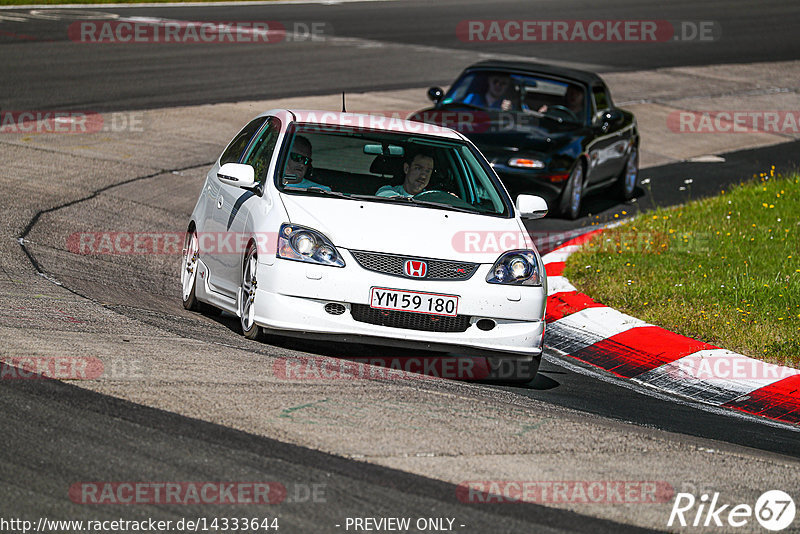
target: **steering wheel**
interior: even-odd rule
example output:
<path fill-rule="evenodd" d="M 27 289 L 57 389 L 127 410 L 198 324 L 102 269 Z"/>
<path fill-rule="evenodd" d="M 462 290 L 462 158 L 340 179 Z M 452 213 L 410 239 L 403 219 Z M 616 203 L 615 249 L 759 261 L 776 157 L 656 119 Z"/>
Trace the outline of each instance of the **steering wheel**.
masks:
<path fill-rule="evenodd" d="M 573 111 L 566 107 L 562 105 L 552 105 L 554 106 L 549 106 L 547 112 L 555 111 L 559 111 L 564 113 L 575 122 L 579 122 L 577 115 Z"/>

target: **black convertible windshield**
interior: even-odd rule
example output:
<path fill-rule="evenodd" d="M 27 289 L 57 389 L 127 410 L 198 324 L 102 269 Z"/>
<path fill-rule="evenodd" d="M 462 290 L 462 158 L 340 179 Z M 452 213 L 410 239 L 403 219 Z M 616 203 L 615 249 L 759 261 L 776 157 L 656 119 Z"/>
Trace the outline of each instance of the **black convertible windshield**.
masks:
<path fill-rule="evenodd" d="M 555 117 L 573 122 L 584 122 L 587 116 L 586 112 L 587 104 L 585 89 L 582 85 L 535 75 L 512 74 L 499 71 L 470 71 L 456 81 L 441 101 L 440 106 L 461 105 L 486 110 L 529 112 Z"/>
<path fill-rule="evenodd" d="M 510 217 L 511 210 L 510 201 L 498 180 L 474 148 L 463 142 L 414 134 L 341 127 L 300 124 L 287 142 L 289 148 L 276 178 L 276 186 L 283 192 L 383 202 L 398 202 L 424 207 Z"/>

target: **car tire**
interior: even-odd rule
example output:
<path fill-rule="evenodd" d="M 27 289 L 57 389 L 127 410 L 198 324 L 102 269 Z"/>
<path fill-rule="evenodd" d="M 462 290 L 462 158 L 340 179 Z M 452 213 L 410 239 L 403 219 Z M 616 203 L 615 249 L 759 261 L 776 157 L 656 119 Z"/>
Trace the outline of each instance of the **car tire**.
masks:
<path fill-rule="evenodd" d="M 242 280 L 238 297 L 238 309 L 243 336 L 254 341 L 260 338 L 261 332 L 261 328 L 256 324 L 254 319 L 255 303 L 257 284 L 257 247 L 251 243 L 248 247 L 244 258 L 242 270 Z"/>
<path fill-rule="evenodd" d="M 487 357 L 487 361 L 490 370 L 488 379 L 493 382 L 522 384 L 530 382 L 535 379 L 541 360 L 541 356 L 532 357 L 520 356 L 510 356 L 508 357 Z"/>
<path fill-rule="evenodd" d="M 185 309 L 195 311 L 200 311 L 200 304 L 195 295 L 196 291 L 197 269 L 199 257 L 199 244 L 196 231 L 193 227 L 190 227 L 186 234 L 182 251 L 181 276 L 182 295 L 183 305 Z"/>
<path fill-rule="evenodd" d="M 639 156 L 637 147 L 633 147 L 631 152 L 617 180 L 616 187 L 618 197 L 623 201 L 627 201 L 633 198 L 636 187 L 638 183 Z"/>
<path fill-rule="evenodd" d="M 580 215 L 581 207 L 583 198 L 584 178 L 584 166 L 582 160 L 578 160 L 573 170 L 568 179 L 567 184 L 562 194 L 559 206 L 559 213 L 565 218 L 572 220 L 577 219 Z"/>
<path fill-rule="evenodd" d="M 197 270 L 199 258 L 199 243 L 196 230 L 192 226 L 187 230 L 182 251 L 181 275 L 182 297 L 184 309 L 199 312 L 205 314 L 217 315 L 221 312 L 218 308 L 200 301 L 196 298 Z"/>

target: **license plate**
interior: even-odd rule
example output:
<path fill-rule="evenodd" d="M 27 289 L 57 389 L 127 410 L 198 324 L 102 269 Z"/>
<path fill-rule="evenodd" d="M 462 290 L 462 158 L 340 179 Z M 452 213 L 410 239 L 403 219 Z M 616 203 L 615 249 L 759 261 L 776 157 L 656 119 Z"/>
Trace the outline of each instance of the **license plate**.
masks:
<path fill-rule="evenodd" d="M 457 315 L 458 296 L 423 292 L 397 290 L 386 288 L 372 287 L 371 291 L 370 308 L 403 311 L 453 317 Z"/>

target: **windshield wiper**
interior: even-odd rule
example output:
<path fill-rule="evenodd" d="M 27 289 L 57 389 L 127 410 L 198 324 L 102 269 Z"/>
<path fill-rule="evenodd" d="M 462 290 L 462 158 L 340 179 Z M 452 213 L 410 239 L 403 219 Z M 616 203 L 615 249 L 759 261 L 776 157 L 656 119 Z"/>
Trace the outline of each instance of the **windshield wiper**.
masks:
<path fill-rule="evenodd" d="M 478 210 L 458 207 L 445 203 L 436 202 L 417 199 L 400 195 L 389 197 L 382 197 L 373 195 L 351 194 L 347 194 L 336 191 L 332 191 L 318 187 L 288 187 L 289 190 L 308 192 L 320 194 L 340 198 L 358 200 L 375 200 L 382 201 L 386 200 L 391 201 L 401 200 L 413 204 L 428 206 L 440 209 L 468 213 L 482 213 Z"/>
<path fill-rule="evenodd" d="M 379 197 L 371 196 L 373 195 L 351 194 L 343 193 L 338 191 L 334 191 L 315 186 L 310 187 L 284 187 L 284 191 L 298 191 L 315 193 L 340 198 L 358 200 L 371 200 Z"/>
<path fill-rule="evenodd" d="M 349 196 L 344 194 L 340 192 L 330 190 L 319 187 L 314 186 L 310 187 L 288 187 L 284 186 L 284 192 L 289 191 L 299 191 L 316 193 L 325 195 L 330 196 L 334 196 L 340 198 L 349 198 Z"/>
<path fill-rule="evenodd" d="M 400 196 L 396 197 L 386 197 L 392 199 L 401 198 L 409 203 L 441 209 L 466 213 L 481 213 L 477 210 L 454 206 L 453 205 L 441 202 L 437 202 L 417 199 L 413 197 L 405 197 Z"/>

